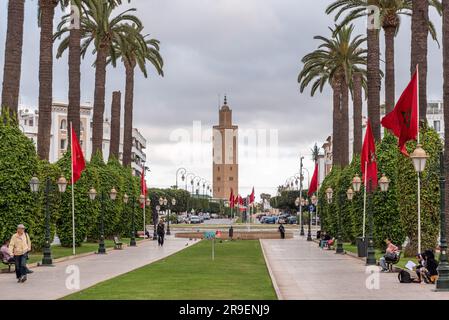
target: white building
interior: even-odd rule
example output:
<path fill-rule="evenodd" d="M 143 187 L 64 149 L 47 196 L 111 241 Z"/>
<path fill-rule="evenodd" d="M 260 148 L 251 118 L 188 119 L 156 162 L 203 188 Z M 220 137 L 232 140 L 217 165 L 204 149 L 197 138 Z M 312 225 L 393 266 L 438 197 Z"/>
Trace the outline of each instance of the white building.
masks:
<path fill-rule="evenodd" d="M 52 119 L 50 145 L 49 161 L 53 163 L 59 160 L 67 150 L 69 130 L 69 125 L 67 122 L 67 104 L 63 103 L 54 102 L 52 108 Z M 91 105 L 86 104 L 81 106 L 80 117 L 80 134 L 79 141 L 84 154 L 87 160 L 91 159 L 92 147 L 92 123 L 93 109 Z M 142 136 L 138 130 L 134 128 L 133 130 L 132 165 L 134 175 L 140 175 L 146 161 L 146 155 L 144 151 L 147 143 L 146 139 Z M 34 141 L 37 146 L 38 116 L 38 110 L 34 110 L 22 108 L 19 111 L 19 124 L 22 131 L 26 136 Z M 106 118 L 104 122 L 103 131 L 103 147 L 102 145 L 103 156 L 106 161 L 109 157 L 109 153 L 111 126 L 110 120 Z M 120 147 L 119 160 L 122 161 L 123 145 L 123 129 L 122 127 L 120 138 Z"/>

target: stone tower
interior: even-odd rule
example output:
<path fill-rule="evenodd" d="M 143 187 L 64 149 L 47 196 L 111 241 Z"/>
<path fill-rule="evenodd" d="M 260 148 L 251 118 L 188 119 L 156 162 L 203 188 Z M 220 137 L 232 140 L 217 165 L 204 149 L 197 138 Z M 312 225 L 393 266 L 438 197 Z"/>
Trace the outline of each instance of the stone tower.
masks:
<path fill-rule="evenodd" d="M 238 138 L 238 126 L 232 124 L 232 112 L 227 103 L 227 99 L 225 95 L 224 104 L 219 111 L 219 125 L 213 126 L 213 197 L 215 198 L 229 200 L 231 189 L 233 190 L 234 196 L 238 194 Z"/>

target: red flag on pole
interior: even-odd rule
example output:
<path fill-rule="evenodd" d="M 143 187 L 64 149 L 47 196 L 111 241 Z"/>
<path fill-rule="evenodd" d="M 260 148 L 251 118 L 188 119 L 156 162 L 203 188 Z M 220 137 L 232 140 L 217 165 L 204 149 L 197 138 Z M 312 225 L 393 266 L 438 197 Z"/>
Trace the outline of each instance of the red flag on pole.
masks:
<path fill-rule="evenodd" d="M 310 196 L 318 190 L 318 163 L 315 164 L 315 169 L 310 184 L 308 192 L 308 196 Z"/>
<path fill-rule="evenodd" d="M 72 184 L 76 183 L 80 178 L 81 174 L 84 170 L 86 166 L 86 165 L 82 150 L 78 141 L 75 130 L 74 130 L 72 126 L 71 131 L 71 147 L 72 169 Z"/>
<path fill-rule="evenodd" d="M 231 189 L 231 192 L 229 200 L 230 204 L 230 208 L 233 209 L 235 206 L 235 201 L 232 187 Z"/>
<path fill-rule="evenodd" d="M 369 187 L 368 183 L 371 179 L 372 183 L 372 190 L 376 189 L 378 184 L 377 177 L 377 166 L 375 142 L 370 123 L 368 118 L 366 132 L 364 140 L 363 147 L 361 155 L 361 169 L 365 185 L 368 189 Z M 364 171 L 366 166 L 366 172 Z"/>
<path fill-rule="evenodd" d="M 141 178 L 141 195 L 145 195 L 144 196 L 145 201 L 146 201 L 147 193 L 147 189 L 145 177 L 145 168 L 142 169 Z M 142 205 L 141 203 L 141 207 L 142 209 L 145 205 L 145 202 Z"/>
<path fill-rule="evenodd" d="M 418 69 L 413 76 L 411 81 L 403 92 L 394 109 L 394 110 L 384 117 L 381 122 L 383 127 L 391 130 L 395 136 L 399 137 L 399 146 L 400 150 L 404 155 L 408 156 L 405 145 L 407 141 L 416 140 L 418 133 L 418 78 Z"/>
<path fill-rule="evenodd" d="M 252 190 L 252 194 L 251 192 L 249 199 L 249 204 L 253 204 L 255 201 L 255 191 L 253 186 Z"/>

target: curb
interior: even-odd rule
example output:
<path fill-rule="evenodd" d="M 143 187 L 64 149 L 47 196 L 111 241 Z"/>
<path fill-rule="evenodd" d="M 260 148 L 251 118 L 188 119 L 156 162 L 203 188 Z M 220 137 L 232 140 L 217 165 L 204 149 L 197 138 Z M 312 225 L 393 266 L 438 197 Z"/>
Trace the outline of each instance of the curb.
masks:
<path fill-rule="evenodd" d="M 262 243 L 262 239 L 259 239 L 259 243 L 261 247 L 262 251 L 266 264 L 271 280 L 273 286 L 278 300 L 285 300 L 281 293 L 281 292 L 274 276 L 274 274 L 271 268 L 271 266 L 266 256 L 266 255 L 263 244 Z"/>

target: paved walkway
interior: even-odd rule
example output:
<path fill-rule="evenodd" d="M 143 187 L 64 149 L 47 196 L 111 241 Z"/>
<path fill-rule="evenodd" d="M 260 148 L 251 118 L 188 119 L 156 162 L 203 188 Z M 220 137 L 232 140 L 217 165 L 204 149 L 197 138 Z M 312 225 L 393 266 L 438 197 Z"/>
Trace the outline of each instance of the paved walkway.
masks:
<path fill-rule="evenodd" d="M 360 299 L 369 300 L 384 299 L 388 300 L 411 299 L 449 299 L 449 293 L 439 293 L 433 292 L 434 286 L 422 284 L 400 284 L 395 273 L 378 273 L 374 275 L 379 277 L 379 289 L 369 290 L 366 284 L 370 275 L 365 273 L 366 267 L 364 261 L 345 255 L 338 255 L 331 251 L 322 251 L 315 242 L 308 242 L 302 237 L 289 240 L 261 240 L 266 257 L 268 265 L 272 273 L 280 294 L 280 299 L 291 300 L 316 299 L 323 300 L 329 299 L 352 300 Z"/>
<path fill-rule="evenodd" d="M 148 241 L 138 242 L 138 247 L 128 247 L 123 250 L 116 250 L 110 251 L 105 255 L 92 255 L 63 262 L 56 263 L 54 267 L 41 267 L 33 268 L 34 273 L 29 275 L 27 281 L 22 284 L 18 284 L 14 274 L 0 274 L 0 300 L 51 300 L 60 298 L 106 280 L 128 272 L 168 256 L 185 248 L 187 243 L 192 244 L 193 242 L 183 239 L 177 239 L 172 236 L 167 238 L 163 248 L 159 248 L 156 241 Z M 66 270 L 70 270 L 69 266 L 75 266 L 79 268 L 80 280 L 80 286 L 79 290 L 69 290 L 66 286 L 66 280 L 71 274 L 66 274 Z"/>

